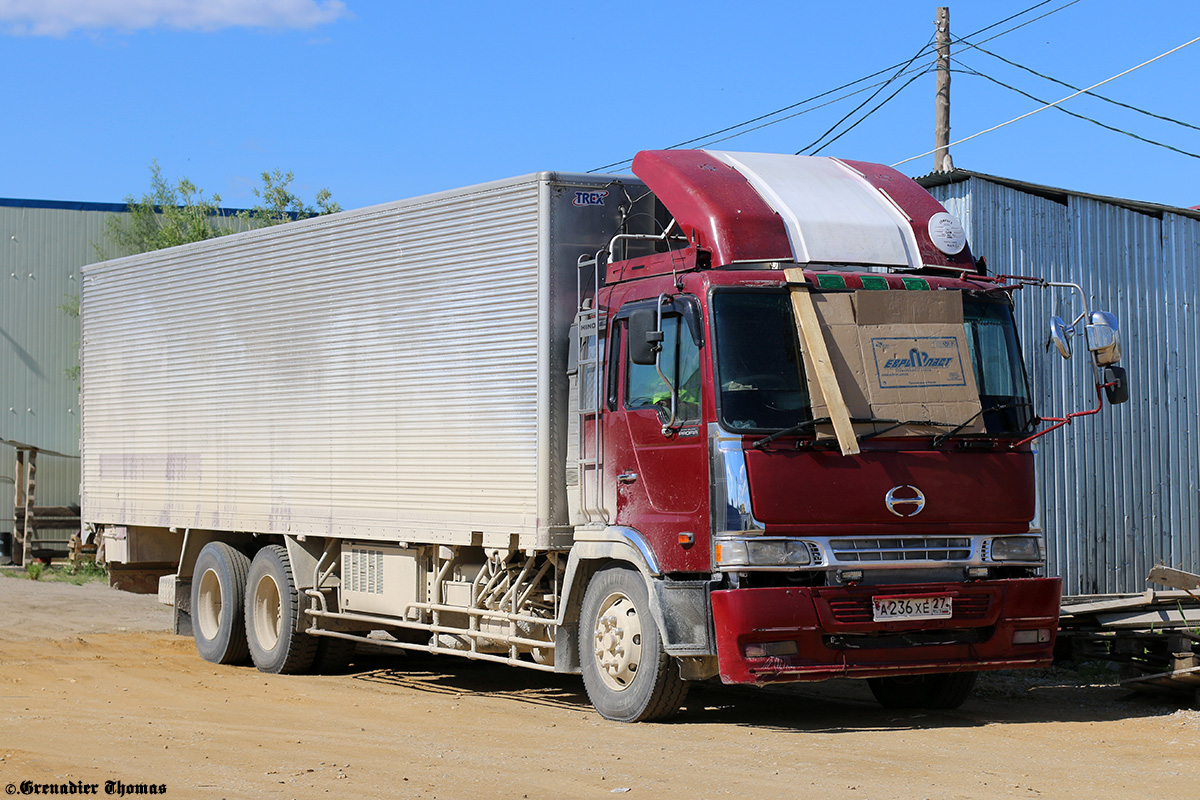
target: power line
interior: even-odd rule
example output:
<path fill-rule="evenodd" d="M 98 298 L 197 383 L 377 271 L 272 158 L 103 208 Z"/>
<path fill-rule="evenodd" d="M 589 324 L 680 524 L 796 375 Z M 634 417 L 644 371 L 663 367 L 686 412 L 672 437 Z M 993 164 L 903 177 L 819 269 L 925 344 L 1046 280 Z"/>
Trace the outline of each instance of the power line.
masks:
<path fill-rule="evenodd" d="M 698 142 L 708 140 L 707 144 L 711 145 L 785 121 L 815 111 L 877 87 L 884 86 L 891 82 L 894 78 L 868 85 L 834 98 L 826 102 L 771 121 L 719 139 L 709 139 L 768 118 L 788 110 L 802 106 L 882 74 L 900 65 L 898 64 L 867 76 L 814 96 L 786 107 L 728 127 L 672 145 L 663 149 L 675 149 Z M 631 162 L 633 158 L 628 158 L 589 170 L 589 174 Z M 929 70 L 923 66 L 919 71 L 923 74 Z M 911 73 L 902 73 L 900 77 Z"/>
<path fill-rule="evenodd" d="M 1200 36 L 1155 57 L 1084 89 L 1079 90 L 1065 97 L 1022 115 L 951 143 L 949 146 L 955 146 L 1036 114 L 1049 108 L 1056 107 L 1062 103 L 1084 93 L 1124 76 L 1176 52 L 1200 40 Z M 890 166 L 895 167 L 932 154 L 936 151 L 931 150 L 895 163 Z"/>
<path fill-rule="evenodd" d="M 728 127 L 671 145 L 664 149 L 675 149 L 720 135 L 808 104 L 883 74 L 902 65 L 902 62 L 888 67 L 866 76 L 776 110 Z M 754 127 L 735 135 L 740 135 L 799 116 L 809 111 L 818 109 L 868 90 L 877 86 L 884 86 L 896 78 L 893 78 L 866 86 L 810 109 L 790 115 L 763 125 Z M 628 158 L 587 171 L 593 173 L 631 162 L 633 158 Z M 733 136 L 715 141 L 724 141 Z"/>
<path fill-rule="evenodd" d="M 846 114 L 814 141 L 807 146 L 800 149 L 796 154 L 799 155 L 812 148 L 816 147 L 825 137 L 830 135 L 835 130 L 844 122 L 875 98 L 885 88 L 893 82 L 911 66 L 924 52 L 934 40 L 933 35 L 927 42 L 886 82 L 861 103 Z M 874 110 L 858 121 L 860 122 L 872 113 Z M 905 86 L 912 82 L 911 79 Z"/>
<path fill-rule="evenodd" d="M 955 43 L 961 43 L 1012 66 L 1049 81 L 1074 90 L 1080 89 L 1079 87 L 1040 72 L 1021 64 L 1012 61 L 977 45 L 957 38 Z M 1118 101 L 1094 92 L 1085 92 L 1090 96 L 1109 103 L 1159 120 L 1168 122 L 1195 130 L 1200 131 L 1200 126 L 1193 125 L 1173 118 L 1151 112 L 1123 102 Z M 988 76 L 980 74 L 983 78 Z"/>
<path fill-rule="evenodd" d="M 832 99 L 824 103 L 801 110 L 782 118 L 768 122 L 722 138 L 707 140 L 705 146 L 716 144 L 775 124 L 807 114 L 862 93 L 878 86 L 883 86 L 890 82 L 890 78 L 888 81 L 882 81 L 856 90 Z M 924 75 L 931 68 L 924 66 L 915 71 Z M 691 141 L 699 141 L 708 137 L 699 137 Z"/>
<path fill-rule="evenodd" d="M 991 29 L 1004 24 L 1014 19 L 1037 9 L 1054 1 L 1055 0 L 1042 0 L 1042 1 L 1024 10 L 976 31 L 968 36 L 968 38 L 979 35 Z M 1003 33 L 997 35 L 1004 35 Z M 1055 13 L 1054 11 L 1049 13 Z"/>
<path fill-rule="evenodd" d="M 888 80 L 862 88 L 815 107 L 766 122 L 763 121 L 850 88 L 901 67 L 906 62 L 898 62 L 866 76 L 802 100 L 733 125 L 671 145 L 664 149 L 676 149 L 708 139 L 707 145 L 719 143 L 788 120 L 879 86 L 885 86 L 903 75 L 898 73 Z M 972 38 L 1049 4 L 1055 0 L 1042 0 L 1028 8 L 969 34 L 965 38 Z M 998 38 L 1060 11 L 1080 1 L 1072 0 L 1057 8 L 988 38 L 985 42 Z M 590 174 L 631 163 L 633 158 L 627 158 L 588 170 Z M 918 55 L 933 45 L 932 39 Z M 718 139 L 711 139 L 726 133 L 732 134 Z"/>
<path fill-rule="evenodd" d="M 1061 11 L 1081 1 L 1079 0 L 1072 0 L 1059 7 L 1007 30 L 983 40 L 983 43 L 994 40 Z M 962 38 L 972 38 L 987 30 L 1045 5 L 1053 0 L 1044 0 L 1044 2 L 1038 4 L 1026 10 L 993 25 Z"/>
<path fill-rule="evenodd" d="M 1131 132 L 1101 122 L 1095 119 L 1066 109 L 1059 106 L 1054 106 L 1056 110 L 1114 132 L 1122 134 L 1152 145 L 1164 148 L 1183 155 L 1200 159 L 1200 154 L 1193 153 L 1161 142 L 1155 141 Z M 958 63 L 967 69 L 954 71 L 983 78 L 1004 88 L 1008 89 L 1036 102 L 1046 104 L 1044 100 L 974 69 L 965 64 L 959 58 Z"/>
<path fill-rule="evenodd" d="M 816 150 L 811 154 L 815 155 L 848 133 L 885 105 L 915 81 L 936 68 L 932 66 L 929 66 L 906 82 L 899 88 L 880 103 L 843 131 Z"/>

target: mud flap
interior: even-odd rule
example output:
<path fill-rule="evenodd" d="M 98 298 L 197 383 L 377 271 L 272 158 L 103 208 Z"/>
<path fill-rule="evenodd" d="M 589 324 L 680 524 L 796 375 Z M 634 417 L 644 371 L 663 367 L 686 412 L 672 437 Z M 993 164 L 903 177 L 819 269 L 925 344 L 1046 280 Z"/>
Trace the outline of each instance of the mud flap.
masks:
<path fill-rule="evenodd" d="M 650 582 L 650 598 L 653 611 L 658 620 L 665 651 L 674 657 L 690 657 L 716 655 L 715 635 L 713 631 L 709 597 L 711 581 L 705 580 L 686 581 L 654 580 Z"/>
<path fill-rule="evenodd" d="M 174 607 L 173 634 L 193 637 L 191 609 L 191 589 L 192 581 L 188 579 L 176 579 L 174 585 Z"/>

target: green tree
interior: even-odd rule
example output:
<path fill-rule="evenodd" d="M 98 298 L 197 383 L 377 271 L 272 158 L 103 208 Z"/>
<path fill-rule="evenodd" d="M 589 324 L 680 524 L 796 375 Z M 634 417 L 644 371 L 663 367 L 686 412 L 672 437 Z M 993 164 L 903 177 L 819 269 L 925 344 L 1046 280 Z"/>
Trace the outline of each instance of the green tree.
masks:
<path fill-rule="evenodd" d="M 261 173 L 262 187 L 252 189 L 260 204 L 235 216 L 221 215 L 219 195 L 205 196 L 202 190 L 185 177 L 173 182 L 164 177 L 160 166 L 155 159 L 150 166 L 151 190 L 135 200 L 133 195 L 126 196 L 129 215 L 112 215 L 106 222 L 106 244 L 92 243 L 98 260 L 153 251 L 164 248 L 209 239 L 244 230 L 264 227 L 342 210 L 327 188 L 317 191 L 314 208 L 290 190 L 295 175 L 290 170 L 285 173 L 278 169 Z M 79 295 L 67 295 L 58 309 L 69 316 L 79 318 Z M 71 380 L 79 380 L 80 368 L 78 363 L 64 371 Z"/>
<path fill-rule="evenodd" d="M 254 188 L 253 192 L 261 202 L 251 209 L 238 215 L 248 226 L 254 228 L 274 225 L 324 214 L 334 213 L 342 210 L 341 206 L 332 200 L 331 192 L 326 187 L 318 191 L 314 199 L 317 206 L 308 205 L 290 189 L 295 176 L 291 170 L 285 173 L 278 169 L 261 173 L 262 189 Z"/>
<path fill-rule="evenodd" d="M 142 253 L 186 243 L 213 238 L 229 231 L 218 226 L 220 195 L 207 196 L 187 178 L 181 178 L 174 184 L 165 178 L 157 161 L 151 161 L 151 190 L 139 199 L 127 195 L 128 217 L 112 216 L 106 222 L 107 239 L 120 255 Z M 113 256 L 99 245 L 95 245 L 98 258 L 103 261 Z"/>
<path fill-rule="evenodd" d="M 290 171 L 285 173 L 278 169 L 261 173 L 262 187 L 252 189 L 260 203 L 250 210 L 241 212 L 234 217 L 221 215 L 219 195 L 206 196 L 202 190 L 185 177 L 173 182 L 165 178 L 157 161 L 151 161 L 151 190 L 137 199 L 131 195 L 126 198 L 129 215 L 110 217 L 106 224 L 107 241 L 116 252 L 110 253 L 100 245 L 94 245 L 99 260 L 105 260 L 116 255 L 130 255 L 213 238 L 242 230 L 264 227 L 341 210 L 328 189 L 321 189 L 315 196 L 315 207 L 307 204 L 290 189 L 295 175 Z"/>

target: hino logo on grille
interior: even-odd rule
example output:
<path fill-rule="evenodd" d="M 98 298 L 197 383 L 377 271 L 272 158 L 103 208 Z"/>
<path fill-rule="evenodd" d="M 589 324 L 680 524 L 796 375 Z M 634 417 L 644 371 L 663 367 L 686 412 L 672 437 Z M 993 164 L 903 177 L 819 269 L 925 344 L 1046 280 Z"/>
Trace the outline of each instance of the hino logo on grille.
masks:
<path fill-rule="evenodd" d="M 898 517 L 914 517 L 923 510 L 925 503 L 925 496 L 917 487 L 910 485 L 892 487 L 885 496 L 885 502 L 889 511 Z M 897 507 L 911 507 L 911 510 L 898 509 Z M 915 496 L 900 496 L 910 494 Z"/>

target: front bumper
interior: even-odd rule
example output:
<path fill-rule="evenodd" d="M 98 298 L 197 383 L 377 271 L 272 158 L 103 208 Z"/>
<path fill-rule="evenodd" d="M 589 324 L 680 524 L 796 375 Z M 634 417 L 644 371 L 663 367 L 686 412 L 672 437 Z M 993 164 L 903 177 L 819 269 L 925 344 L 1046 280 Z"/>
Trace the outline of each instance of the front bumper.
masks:
<path fill-rule="evenodd" d="M 711 593 L 720 675 L 724 683 L 756 683 L 820 680 L 837 677 L 877 677 L 894 675 L 1046 666 L 1052 661 L 1062 585 L 1058 578 L 1030 578 L 979 582 L 719 590 Z M 872 597 L 894 595 L 918 596 L 948 594 L 952 597 L 952 616 L 944 619 L 875 622 L 872 613 Z M 790 642 L 796 642 L 795 655 L 747 656 L 747 646 Z M 1014 645 L 1013 633 L 1020 630 L 1050 630 L 1046 641 Z"/>

